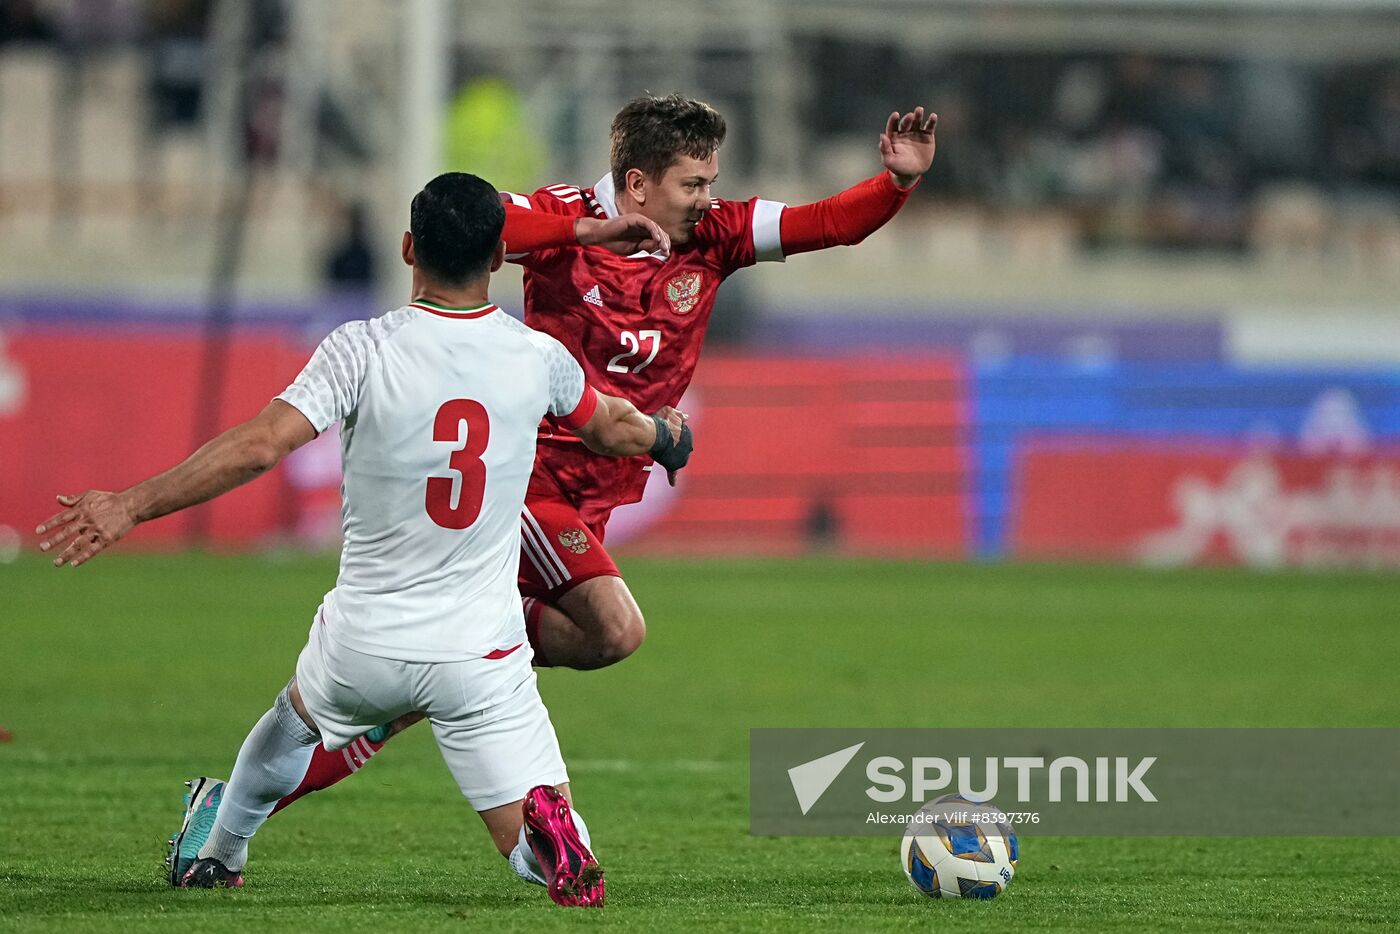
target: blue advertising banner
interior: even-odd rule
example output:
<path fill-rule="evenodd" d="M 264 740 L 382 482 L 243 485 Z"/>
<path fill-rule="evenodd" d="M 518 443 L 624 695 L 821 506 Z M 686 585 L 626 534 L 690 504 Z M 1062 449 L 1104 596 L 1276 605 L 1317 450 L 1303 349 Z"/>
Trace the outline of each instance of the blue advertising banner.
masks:
<path fill-rule="evenodd" d="M 1247 369 L 1221 362 L 1116 362 L 1093 366 L 1040 358 L 1018 358 L 992 364 L 973 362 L 970 370 L 973 440 L 973 554 L 989 558 L 1004 555 L 1010 515 L 1015 506 L 1012 474 L 1017 454 L 1027 440 L 1092 434 L 1146 440 L 1229 443 L 1245 448 L 1314 454 L 1362 454 L 1376 445 L 1400 441 L 1400 372 L 1253 367 Z"/>

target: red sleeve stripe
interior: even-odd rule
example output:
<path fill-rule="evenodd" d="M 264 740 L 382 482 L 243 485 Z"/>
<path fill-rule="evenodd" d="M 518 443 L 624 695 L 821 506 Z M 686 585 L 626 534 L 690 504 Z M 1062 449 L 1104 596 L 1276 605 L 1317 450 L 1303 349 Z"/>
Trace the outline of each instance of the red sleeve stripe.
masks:
<path fill-rule="evenodd" d="M 569 430 L 575 430 L 581 427 L 591 419 L 597 408 L 599 402 L 597 394 L 591 385 L 585 384 L 583 393 L 575 409 L 567 415 L 552 417 L 553 421 L 562 427 Z"/>

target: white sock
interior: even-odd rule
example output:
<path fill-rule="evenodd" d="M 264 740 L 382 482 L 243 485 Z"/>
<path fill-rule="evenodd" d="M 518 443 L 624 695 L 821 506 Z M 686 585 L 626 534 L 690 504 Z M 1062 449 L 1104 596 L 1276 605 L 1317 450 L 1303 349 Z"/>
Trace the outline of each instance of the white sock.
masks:
<path fill-rule="evenodd" d="M 511 868 L 526 882 L 545 886 L 546 880 L 540 867 L 534 855 L 525 840 L 524 831 L 522 826 L 520 840 L 507 858 Z"/>
<path fill-rule="evenodd" d="M 525 881 L 540 885 L 547 885 L 543 871 L 538 862 L 526 839 L 525 830 L 522 823 L 518 843 L 507 858 L 513 870 Z M 586 824 L 577 811 L 573 811 L 573 819 L 582 840 L 591 849 L 591 838 Z"/>
<path fill-rule="evenodd" d="M 231 870 L 240 871 L 246 863 L 248 841 L 267 818 L 278 801 L 297 788 L 308 768 L 318 736 L 298 717 L 284 689 L 272 707 L 256 724 L 241 747 L 231 776 L 224 791 L 213 832 L 198 854 L 199 858 L 216 858 Z"/>

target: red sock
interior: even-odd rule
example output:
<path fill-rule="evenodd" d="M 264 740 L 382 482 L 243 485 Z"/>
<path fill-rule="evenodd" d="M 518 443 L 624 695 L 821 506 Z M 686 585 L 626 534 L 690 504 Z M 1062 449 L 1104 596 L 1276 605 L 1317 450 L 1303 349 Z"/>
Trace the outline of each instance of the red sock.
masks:
<path fill-rule="evenodd" d="M 534 667 L 552 667 L 544 653 L 539 632 L 541 616 L 545 607 L 544 603 L 532 597 L 526 597 L 522 600 L 525 616 L 525 626 L 527 639 L 533 650 L 534 656 L 533 663 Z"/>
<path fill-rule="evenodd" d="M 274 814 L 307 794 L 328 788 L 362 768 L 383 746 L 388 737 L 383 742 L 375 743 L 366 736 L 361 736 L 344 749 L 329 751 L 319 744 L 315 747 L 312 758 L 305 775 L 298 787 L 278 803 L 272 812 Z"/>

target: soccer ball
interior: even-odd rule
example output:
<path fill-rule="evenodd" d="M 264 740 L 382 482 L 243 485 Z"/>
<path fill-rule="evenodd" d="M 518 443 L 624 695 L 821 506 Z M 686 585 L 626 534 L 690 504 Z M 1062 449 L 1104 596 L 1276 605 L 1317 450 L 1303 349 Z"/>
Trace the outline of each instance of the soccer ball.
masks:
<path fill-rule="evenodd" d="M 997 820 L 1002 816 L 993 805 L 972 802 L 955 795 L 949 795 L 925 804 L 907 824 L 901 847 L 901 860 L 907 878 L 916 889 L 933 898 L 991 898 L 1001 893 L 1014 876 L 1019 856 L 1018 839 L 1008 824 Z"/>

